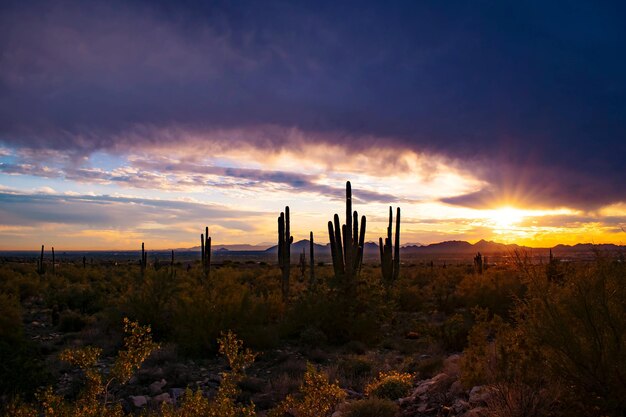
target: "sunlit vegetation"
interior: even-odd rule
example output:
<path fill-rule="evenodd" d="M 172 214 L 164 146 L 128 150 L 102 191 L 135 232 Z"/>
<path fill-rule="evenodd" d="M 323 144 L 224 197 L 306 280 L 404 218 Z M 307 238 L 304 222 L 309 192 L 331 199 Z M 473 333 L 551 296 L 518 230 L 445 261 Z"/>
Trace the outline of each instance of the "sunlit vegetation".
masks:
<path fill-rule="evenodd" d="M 179 402 L 148 406 L 141 412 L 170 416 L 251 416 L 260 411 L 248 392 L 267 392 L 272 400 L 260 407 L 276 416 L 331 415 L 340 405 L 344 415 L 365 416 L 374 408 L 389 416 L 399 413 L 398 405 L 387 401 L 409 396 L 418 382 L 443 372 L 446 356 L 462 352 L 460 381 L 466 391 L 481 385 L 490 393 L 485 406 L 493 416 L 567 416 L 579 409 L 592 416 L 618 416 L 624 413 L 626 362 L 626 266 L 619 259 L 599 258 L 594 262 L 533 264 L 519 256 L 516 263 L 493 265 L 480 272 L 469 262 L 445 266 L 403 262 L 397 281 L 385 285 L 379 265 L 363 263 L 352 298 L 344 297 L 345 282 L 338 280 L 332 265 L 316 265 L 314 285 L 291 268 L 289 298 L 283 299 L 282 274 L 275 264 L 214 264 L 208 278 L 201 263 L 141 269 L 140 264 L 114 265 L 60 263 L 54 272 L 37 273 L 35 264 L 9 263 L 0 264 L 0 386 L 5 413 L 16 415 L 121 415 L 132 411 L 123 408 L 125 385 L 150 356 L 176 351 L 173 361 L 212 361 L 218 353 L 226 359 L 216 395 L 209 397 L 190 382 Z M 72 368 L 80 368 L 85 389 L 57 390 L 58 378 Z M 286 346 L 303 357 L 275 365 L 272 359 Z M 271 371 L 262 383 L 255 366 Z M 363 399 L 348 398 L 345 390 L 362 393 Z M 59 334 L 56 340 L 46 341 L 45 334 Z M 101 363 L 110 359 L 111 365 L 104 372 Z M 248 380 L 248 369 L 255 369 L 255 378 Z M 243 348 L 241 340 L 262 356 Z M 166 349 L 159 354 L 157 344 Z"/>

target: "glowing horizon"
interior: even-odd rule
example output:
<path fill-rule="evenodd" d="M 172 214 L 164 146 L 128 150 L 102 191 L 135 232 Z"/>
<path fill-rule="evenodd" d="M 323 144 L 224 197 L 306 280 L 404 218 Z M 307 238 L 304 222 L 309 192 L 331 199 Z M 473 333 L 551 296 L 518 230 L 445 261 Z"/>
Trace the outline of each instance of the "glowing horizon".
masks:
<path fill-rule="evenodd" d="M 265 157 L 255 149 L 213 152 L 210 158 L 196 156 L 196 144 L 176 149 L 150 149 L 151 155 L 128 152 L 124 157 L 106 153 L 95 154 L 81 160 L 79 166 L 70 161 L 32 155 L 25 150 L 2 148 L 0 164 L 15 166 L 14 172 L 0 174 L 0 195 L 3 218 L 14 221 L 0 224 L 0 250 L 35 250 L 42 244 L 62 250 L 136 250 L 143 240 L 153 250 L 194 247 L 204 226 L 208 224 L 215 244 L 256 244 L 276 240 L 276 216 L 289 204 L 292 215 L 292 232 L 295 240 L 308 239 L 309 232 L 313 230 L 317 243 L 327 243 L 327 222 L 336 212 L 343 216 L 345 179 L 353 183 L 354 209 L 368 217 L 366 240 L 376 242 L 386 231 L 388 206 L 402 207 L 402 244 L 412 243 L 429 244 L 449 240 L 465 240 L 473 243 L 482 239 L 533 247 L 593 242 L 621 244 L 625 236 L 619 224 L 626 216 L 626 205 L 609 205 L 593 212 L 564 207 L 553 208 L 537 207 L 529 200 L 525 209 L 518 189 L 514 199 L 510 194 L 477 207 L 445 202 L 459 195 L 468 195 L 485 187 L 485 183 L 455 161 L 436 155 L 417 154 L 410 151 L 396 152 L 383 159 L 397 168 L 391 170 L 379 161 L 385 149 L 365 150 L 348 160 L 345 148 L 336 145 L 324 151 L 319 145 L 301 147 L 297 153 L 285 150 Z M 279 166 L 291 171 L 278 171 Z"/>

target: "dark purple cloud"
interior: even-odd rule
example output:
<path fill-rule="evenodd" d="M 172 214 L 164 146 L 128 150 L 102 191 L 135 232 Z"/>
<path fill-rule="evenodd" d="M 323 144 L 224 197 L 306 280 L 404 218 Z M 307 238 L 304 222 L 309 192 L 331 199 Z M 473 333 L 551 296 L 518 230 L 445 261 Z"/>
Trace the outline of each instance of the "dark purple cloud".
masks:
<path fill-rule="evenodd" d="M 574 1 L 556 5 L 543 2 L 402 2 L 389 5 L 378 2 L 317 2 L 307 5 L 288 2 L 76 2 L 33 2 L 5 2 L 0 10 L 0 140 L 12 147 L 50 148 L 85 154 L 101 149 L 118 150 L 133 146 L 161 145 L 165 137 L 149 133 L 174 127 L 191 131 L 246 128 L 251 133 L 260 126 L 294 127 L 315 140 L 361 149 L 384 145 L 446 155 L 491 184 L 479 194 L 448 200 L 449 204 L 479 205 L 514 194 L 535 205 L 565 205 L 588 208 L 626 199 L 626 56 L 626 9 L 620 2 L 598 3 Z M 238 140 L 267 150 L 291 146 L 292 136 L 265 132 Z"/>

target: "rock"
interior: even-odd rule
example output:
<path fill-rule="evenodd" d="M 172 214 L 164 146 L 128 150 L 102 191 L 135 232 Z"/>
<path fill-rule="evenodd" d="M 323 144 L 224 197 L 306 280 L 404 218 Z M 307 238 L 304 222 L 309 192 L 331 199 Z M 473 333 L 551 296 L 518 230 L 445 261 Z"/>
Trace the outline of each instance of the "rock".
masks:
<path fill-rule="evenodd" d="M 364 396 L 364 394 L 358 392 L 353 390 L 348 389 L 344 389 L 347 395 L 347 398 L 352 399 L 362 399 Z"/>
<path fill-rule="evenodd" d="M 460 374 L 460 363 L 461 355 L 457 354 L 454 354 L 445 359 L 443 366 L 443 369 L 445 373 L 451 376 L 456 377 Z"/>
<path fill-rule="evenodd" d="M 163 388 L 167 383 L 165 379 L 161 379 L 160 381 L 156 381 L 149 385 L 149 388 L 151 395 L 155 395 L 161 393 Z"/>
<path fill-rule="evenodd" d="M 459 414 L 464 411 L 468 409 L 469 409 L 470 406 L 468 402 L 461 399 L 457 399 L 452 406 L 452 408 L 456 414 Z"/>
<path fill-rule="evenodd" d="M 144 396 L 129 396 L 130 400 L 134 407 L 139 408 L 146 406 L 148 402 L 149 398 L 150 397 Z"/>
<path fill-rule="evenodd" d="M 484 405 L 489 397 L 490 393 L 488 387 L 484 385 L 479 386 L 475 386 L 470 390 L 469 397 L 469 403 L 472 405 Z"/>
<path fill-rule="evenodd" d="M 221 383 L 222 378 L 220 374 L 213 373 L 208 375 L 208 381 L 210 382 L 219 383 L 217 384 Z"/>
<path fill-rule="evenodd" d="M 162 393 L 152 398 L 152 401 L 157 405 L 164 403 L 172 404 L 173 402 L 172 398 L 170 397 L 169 393 Z"/>
<path fill-rule="evenodd" d="M 177 403 L 179 398 L 185 395 L 185 389 L 181 388 L 173 388 L 169 390 L 169 393 L 172 399 L 173 404 L 175 404 Z"/>
<path fill-rule="evenodd" d="M 486 414 L 487 409 L 484 407 L 478 407 L 469 410 L 465 413 L 460 416 L 465 417 L 484 417 L 488 414 Z"/>
<path fill-rule="evenodd" d="M 449 394 L 454 397 L 458 397 L 464 395 L 465 391 L 462 384 L 459 380 L 455 380 L 452 384 L 449 389 Z"/>

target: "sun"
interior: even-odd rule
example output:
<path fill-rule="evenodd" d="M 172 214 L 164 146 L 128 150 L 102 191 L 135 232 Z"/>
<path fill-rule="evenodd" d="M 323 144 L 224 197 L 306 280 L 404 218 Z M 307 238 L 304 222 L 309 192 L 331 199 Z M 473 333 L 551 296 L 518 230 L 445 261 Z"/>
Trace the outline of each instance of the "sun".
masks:
<path fill-rule="evenodd" d="M 488 212 L 486 217 L 491 224 L 494 229 L 500 231 L 504 231 L 512 229 L 513 227 L 524 219 L 525 215 L 524 211 L 522 210 L 511 207 L 500 207 L 502 208 L 495 209 Z"/>

